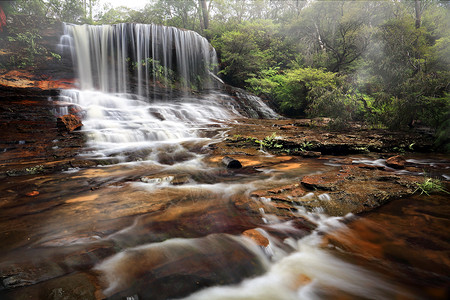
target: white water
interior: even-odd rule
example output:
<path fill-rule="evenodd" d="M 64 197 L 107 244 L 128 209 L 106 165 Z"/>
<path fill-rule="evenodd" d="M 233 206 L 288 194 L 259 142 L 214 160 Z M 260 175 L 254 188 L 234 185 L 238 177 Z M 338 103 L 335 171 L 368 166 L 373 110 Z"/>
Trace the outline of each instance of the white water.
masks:
<path fill-rule="evenodd" d="M 225 234 L 217 234 L 195 239 L 182 239 L 178 238 L 170 239 L 160 243 L 154 243 L 130 248 L 109 258 L 98 265 L 95 269 L 103 274 L 103 279 L 108 284 L 104 295 L 111 296 L 130 287 L 132 283 L 140 279 L 142 275 L 158 266 L 175 262 L 186 256 L 196 254 L 204 257 L 206 262 L 213 253 L 223 251 L 235 251 L 231 249 L 223 249 L 224 245 L 221 241 L 231 239 L 242 247 L 247 248 L 266 270 L 263 275 L 247 279 L 238 284 L 212 287 L 198 291 L 183 299 L 190 300 L 258 300 L 290 300 L 331 299 L 343 294 L 345 299 L 359 298 L 368 299 L 392 299 L 400 296 L 406 299 L 414 299 L 413 295 L 395 285 L 391 284 L 381 274 L 377 274 L 349 262 L 344 261 L 331 253 L 322 244 L 322 234 L 346 227 L 343 222 L 347 218 L 353 218 L 352 214 L 343 218 L 329 217 L 318 214 L 307 214 L 298 212 L 314 221 L 319 226 L 312 234 L 300 239 L 288 238 L 284 240 L 285 244 L 291 247 L 294 251 L 286 251 L 264 230 L 258 230 L 270 240 L 270 244 L 264 249 L 258 246 L 251 240 L 243 236 L 232 236 Z M 271 225 L 279 231 L 294 232 L 299 231 L 289 223 L 278 223 Z M 227 270 L 227 264 L 222 266 Z M 233 247 L 231 243 L 226 244 Z"/>
<path fill-rule="evenodd" d="M 62 100 L 68 101 L 77 106 L 83 113 L 83 129 L 86 133 L 88 138 L 87 146 L 92 150 L 88 154 L 97 158 L 108 157 L 120 158 L 126 152 L 132 152 L 136 155 L 140 151 L 149 153 L 163 143 L 178 144 L 184 141 L 201 139 L 201 130 L 212 124 L 219 124 L 233 117 L 232 113 L 212 101 L 207 99 L 191 98 L 185 97 L 173 102 L 147 102 L 143 98 L 128 94 L 114 94 L 91 90 L 63 90 L 60 96 Z M 141 159 L 149 159 L 148 155 L 144 155 Z M 119 160 L 128 160 L 125 156 Z"/>
<path fill-rule="evenodd" d="M 298 300 L 329 299 L 338 298 L 344 293 L 352 298 L 375 299 L 392 299 L 400 295 L 406 299 L 414 299 L 413 295 L 404 290 L 399 290 L 399 287 L 391 284 L 379 274 L 378 275 L 363 268 L 338 258 L 321 245 L 322 241 L 322 234 L 345 227 L 343 222 L 347 218 L 353 218 L 353 214 L 343 218 L 339 217 L 329 217 L 319 214 L 308 214 L 300 213 L 304 216 L 308 217 L 318 225 L 317 229 L 311 234 L 301 239 L 288 238 L 283 242 L 294 248 L 293 252 L 287 253 L 277 246 L 265 231 L 265 236 L 270 238 L 270 243 L 265 252 L 271 254 L 272 261 L 265 274 L 254 278 L 246 279 L 241 284 L 206 288 L 183 299 L 188 300 L 254 300 Z M 280 223 L 272 225 L 279 228 L 284 227 L 286 231 L 296 231 L 289 223 Z"/>
<path fill-rule="evenodd" d="M 79 89 L 62 90 L 60 96 L 61 105 L 55 114 L 62 115 L 78 110 L 83 120 L 83 130 L 88 138 L 86 155 L 96 158 L 113 158 L 117 161 L 144 160 L 152 160 L 152 150 L 160 148 L 162 144 L 175 145 L 185 141 L 202 139 L 204 129 L 212 125 L 219 126 L 241 114 L 234 108 L 238 105 L 232 97 L 213 91 L 215 81 L 212 76 L 217 66 L 217 58 L 214 48 L 210 46 L 207 40 L 194 32 L 170 27 L 149 24 L 123 24 L 95 26 L 67 24 L 59 46 L 63 54 L 69 52 L 72 57 L 78 77 Z M 264 116 L 273 117 L 277 115 L 258 98 L 253 103 Z M 190 95 L 186 91 L 193 87 L 200 90 L 208 89 L 211 93 Z M 179 85 L 177 92 L 173 88 L 175 84 Z"/>
<path fill-rule="evenodd" d="M 93 26 L 87 25 L 78 26 L 69 24 L 65 26 L 65 33 L 61 40 L 61 47 L 70 51 L 76 68 L 81 90 L 87 90 L 96 89 L 104 92 L 121 93 L 132 93 L 150 98 L 153 83 L 160 81 L 167 83 L 170 79 L 171 72 L 184 88 L 189 88 L 193 85 L 203 88 L 212 86 L 212 81 L 208 75 L 211 69 L 214 73 L 218 65 L 215 50 L 209 44 L 207 40 L 195 32 L 171 27 L 149 24 L 125 24 Z M 166 87 L 166 91 L 171 89 Z"/>
<path fill-rule="evenodd" d="M 216 54 L 206 41 L 195 33 L 172 28 L 152 25 L 132 25 L 120 24 L 113 26 L 67 26 L 64 46 L 72 53 L 79 77 L 79 89 L 62 91 L 60 100 L 82 110 L 84 130 L 88 136 L 89 155 L 99 158 L 113 157 L 123 161 L 133 160 L 136 155 L 143 160 L 155 160 L 160 153 L 187 151 L 182 146 L 183 142 L 201 140 L 203 130 L 212 124 L 220 124 L 239 115 L 230 97 L 216 93 L 200 96 L 176 95 L 168 81 L 174 75 L 185 89 L 200 84 L 199 88 L 212 87 L 208 75 L 214 64 Z M 309 218 L 319 226 L 310 236 L 298 239 L 290 238 L 284 240 L 285 246 L 279 244 L 265 232 L 271 241 L 267 248 L 261 249 L 245 237 L 220 234 L 193 239 L 170 238 L 162 242 L 131 247 L 101 262 L 95 269 L 101 272 L 107 285 L 104 292 L 108 297 L 127 289 L 153 268 L 173 263 L 188 253 L 205 257 L 206 262 L 214 251 L 234 251 L 236 247 L 245 247 L 265 267 L 265 273 L 258 277 L 247 279 L 236 285 L 207 288 L 191 295 L 186 299 L 320 299 L 322 291 L 336 291 L 356 297 L 387 299 L 402 294 L 379 276 L 334 256 L 321 245 L 321 233 L 345 226 L 340 218 L 328 218 L 320 214 L 307 215 L 300 209 L 299 216 Z M 210 184 L 188 184 L 177 189 L 204 190 L 228 196 L 235 193 L 248 193 L 253 185 L 244 182 L 233 185 L 228 183 Z M 262 211 L 260 216 L 271 226 L 295 232 L 295 228 Z M 247 101 L 253 101 L 264 114 L 277 116 L 257 98 L 247 97 Z M 135 188 L 156 190 L 155 184 L 135 183 Z M 158 81 L 163 87 L 158 90 L 152 85 Z M 226 271 L 229 262 L 224 260 L 221 267 Z M 189 160 L 198 161 L 194 154 Z M 286 244 L 293 251 L 286 251 Z M 67 114 L 68 109 L 59 111 Z"/>

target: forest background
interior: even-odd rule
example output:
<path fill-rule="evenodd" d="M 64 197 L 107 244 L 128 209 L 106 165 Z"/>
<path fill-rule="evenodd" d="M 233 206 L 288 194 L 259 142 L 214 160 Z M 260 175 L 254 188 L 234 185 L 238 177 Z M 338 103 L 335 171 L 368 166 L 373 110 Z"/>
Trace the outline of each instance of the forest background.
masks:
<path fill-rule="evenodd" d="M 21 0 L 0 2 L 0 46 L 8 42 L 20 43 L 23 50 L 0 64 L 0 69 L 7 70 L 33 67 L 43 54 L 50 55 L 57 59 L 59 55 L 40 45 L 40 31 L 43 25 L 62 21 L 79 24 L 152 23 L 193 30 L 206 37 L 216 49 L 219 57 L 219 74 L 226 83 L 243 88 L 265 99 L 284 115 L 290 117 L 328 117 L 332 119 L 330 125 L 332 129 L 344 129 L 355 121 L 371 128 L 403 129 L 422 128 L 435 135 L 437 147 L 450 152 L 450 1 L 426 0 L 343 1 L 255 0 L 150 0 L 142 10 L 123 7 L 101 6 L 99 0 Z M 19 20 L 29 26 L 14 26 Z"/>

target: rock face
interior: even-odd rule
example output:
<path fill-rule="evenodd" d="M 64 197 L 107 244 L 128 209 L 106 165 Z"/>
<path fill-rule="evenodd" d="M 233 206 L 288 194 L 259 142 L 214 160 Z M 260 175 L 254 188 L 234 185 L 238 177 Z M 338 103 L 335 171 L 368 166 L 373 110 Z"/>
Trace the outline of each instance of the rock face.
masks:
<path fill-rule="evenodd" d="M 67 87 L 73 85 L 74 72 L 71 58 L 67 55 L 62 55 L 58 46 L 61 37 L 64 34 L 62 22 L 52 22 L 47 19 L 41 19 L 34 16 L 18 15 L 8 15 L 8 24 L 4 31 L 0 31 L 0 65 L 7 69 L 0 69 L 0 86 L 24 88 L 36 88 L 42 90 L 56 89 L 64 86 Z M 30 56 L 30 45 L 28 39 L 26 42 L 19 38 L 16 38 L 17 33 L 28 32 L 30 28 L 34 29 L 40 34 L 32 37 L 34 54 Z"/>
<path fill-rule="evenodd" d="M 63 131 L 71 132 L 75 130 L 80 129 L 83 125 L 80 118 L 77 116 L 72 114 L 68 114 L 57 118 L 57 126 L 59 130 L 65 132 Z"/>
<path fill-rule="evenodd" d="M 57 121 L 53 114 L 53 103 L 45 93 L 36 91 L 30 94 L 30 90 L 0 91 L 0 177 L 7 175 L 14 176 L 50 172 L 70 168 L 70 164 L 84 143 L 84 135 L 78 131 L 59 131 L 57 125 Z"/>
<path fill-rule="evenodd" d="M 45 74 L 40 74 L 38 75 L 32 74 L 33 70 L 12 70 L 0 74 L 0 89 L 6 90 L 9 89 L 14 89 L 36 91 L 54 91 L 61 88 L 74 88 L 74 79 L 69 78 L 67 79 L 54 78 L 49 75 Z"/>

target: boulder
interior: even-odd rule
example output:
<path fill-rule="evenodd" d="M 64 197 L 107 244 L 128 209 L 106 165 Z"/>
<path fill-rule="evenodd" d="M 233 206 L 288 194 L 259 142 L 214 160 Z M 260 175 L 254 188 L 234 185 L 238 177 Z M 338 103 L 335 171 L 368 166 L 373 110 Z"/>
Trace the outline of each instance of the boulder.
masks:
<path fill-rule="evenodd" d="M 59 131 L 67 132 L 71 132 L 75 130 L 80 129 L 83 125 L 80 118 L 78 116 L 71 114 L 67 114 L 69 115 L 64 115 L 57 118 L 57 126 Z"/>
<path fill-rule="evenodd" d="M 397 155 L 387 159 L 386 162 L 387 166 L 397 169 L 403 169 L 405 166 L 406 162 L 405 158 L 399 155 Z"/>

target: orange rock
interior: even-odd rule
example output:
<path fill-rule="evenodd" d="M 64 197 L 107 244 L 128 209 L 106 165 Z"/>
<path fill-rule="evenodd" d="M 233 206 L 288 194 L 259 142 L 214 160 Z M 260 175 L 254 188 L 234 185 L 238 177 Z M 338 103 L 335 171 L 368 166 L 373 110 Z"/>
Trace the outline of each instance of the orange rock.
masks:
<path fill-rule="evenodd" d="M 296 126 L 292 125 L 284 125 L 279 128 L 282 130 L 296 130 L 297 128 Z"/>
<path fill-rule="evenodd" d="M 33 191 L 26 193 L 27 196 L 32 197 L 39 195 L 39 191 L 33 190 L 35 191 Z"/>
<path fill-rule="evenodd" d="M 315 189 L 331 191 L 336 190 L 336 186 L 343 181 L 349 176 L 346 171 L 342 171 L 337 173 L 335 172 L 328 172 L 328 173 L 312 175 L 308 176 L 304 176 L 301 182 L 304 186 L 308 188 Z"/>
<path fill-rule="evenodd" d="M 405 167 L 406 161 L 403 156 L 398 155 L 396 156 L 391 157 L 386 160 L 386 164 L 390 167 L 398 169 L 402 169 Z"/>
<path fill-rule="evenodd" d="M 291 211 L 295 209 L 294 206 L 288 204 L 284 202 L 283 203 L 273 201 L 268 203 L 268 205 L 269 205 L 276 208 L 276 209 L 283 210 Z"/>
<path fill-rule="evenodd" d="M 300 274 L 296 279 L 296 287 L 298 287 L 308 284 L 312 281 L 309 277 L 303 274 Z"/>
<path fill-rule="evenodd" d="M 269 244 L 269 240 L 258 231 L 259 230 L 254 229 L 250 229 L 243 232 L 243 235 L 253 240 L 256 244 L 260 246 L 267 247 Z"/>
<path fill-rule="evenodd" d="M 267 194 L 268 192 L 264 190 L 256 190 L 258 191 L 253 191 L 250 195 L 251 197 L 255 197 L 259 198 L 264 197 L 270 197 Z"/>
<path fill-rule="evenodd" d="M 78 116 L 70 114 L 58 117 L 57 124 L 57 125 L 60 130 L 62 131 L 66 131 L 71 132 L 82 127 L 83 124 Z"/>
<path fill-rule="evenodd" d="M 53 79 L 48 76 L 40 76 L 38 77 L 32 74 L 28 71 L 22 70 L 13 70 L 1 75 L 0 84 L 2 86 L 16 88 L 38 88 L 42 90 L 48 90 L 62 88 L 73 88 L 75 84 L 75 79 Z"/>

